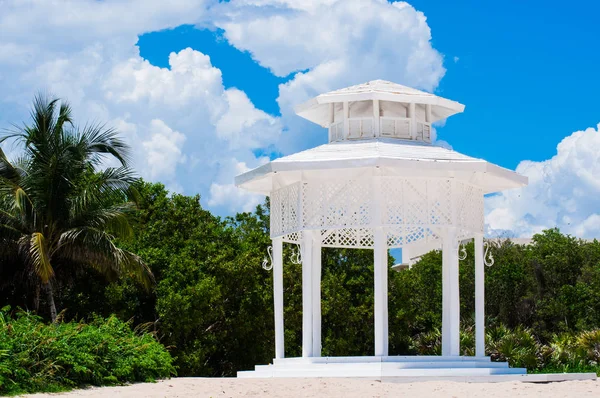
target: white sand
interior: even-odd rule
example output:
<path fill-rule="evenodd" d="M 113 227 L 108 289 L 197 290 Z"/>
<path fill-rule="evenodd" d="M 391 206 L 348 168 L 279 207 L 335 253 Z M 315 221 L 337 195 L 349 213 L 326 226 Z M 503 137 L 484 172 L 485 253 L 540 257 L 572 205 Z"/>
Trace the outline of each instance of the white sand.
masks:
<path fill-rule="evenodd" d="M 411 383 L 391 383 L 361 380 L 343 379 L 246 379 L 224 378 L 176 378 L 155 383 L 136 384 L 131 386 L 94 388 L 58 394 L 35 394 L 26 397 L 122 397 L 129 398 L 156 397 L 327 397 L 482 397 L 490 398 L 499 397 L 596 397 L 600 397 L 600 381 L 571 381 L 540 384 L 512 382 L 496 383 L 425 382 Z"/>

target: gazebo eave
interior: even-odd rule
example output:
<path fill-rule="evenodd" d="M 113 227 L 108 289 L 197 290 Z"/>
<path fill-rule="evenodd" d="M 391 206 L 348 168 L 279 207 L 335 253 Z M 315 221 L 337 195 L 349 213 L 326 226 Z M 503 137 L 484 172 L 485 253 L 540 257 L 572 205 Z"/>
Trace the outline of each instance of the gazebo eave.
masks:
<path fill-rule="evenodd" d="M 386 92 L 370 91 L 371 92 L 353 93 L 340 93 L 322 94 L 304 103 L 300 104 L 295 107 L 295 111 L 299 116 L 318 124 L 323 127 L 328 127 L 330 123 L 329 117 L 329 104 L 350 101 L 369 101 L 374 100 L 409 103 L 418 99 L 419 103 L 424 104 L 431 105 L 434 118 L 433 122 L 450 117 L 455 114 L 464 112 L 465 105 L 455 101 L 432 95 L 399 94 Z"/>
<path fill-rule="evenodd" d="M 367 157 L 354 159 L 334 160 L 296 161 L 273 161 L 235 177 L 235 184 L 246 190 L 267 195 L 279 185 L 287 185 L 303 179 L 319 179 L 361 176 L 379 169 L 378 174 L 387 176 L 431 178 L 455 178 L 469 182 L 482 188 L 486 194 L 525 186 L 528 182 L 528 178 L 509 170 L 482 160 L 463 161 L 398 159 L 379 157 Z"/>

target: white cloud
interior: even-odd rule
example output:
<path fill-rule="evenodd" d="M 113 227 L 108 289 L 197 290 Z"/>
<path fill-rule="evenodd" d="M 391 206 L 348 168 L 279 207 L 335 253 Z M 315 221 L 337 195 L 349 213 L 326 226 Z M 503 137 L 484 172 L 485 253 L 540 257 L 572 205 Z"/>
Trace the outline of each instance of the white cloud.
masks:
<path fill-rule="evenodd" d="M 219 182 L 219 177 L 216 182 L 212 183 L 210 189 L 210 199 L 208 203 L 211 206 L 227 206 L 229 210 L 233 212 L 241 210 L 247 212 L 254 210 L 257 205 L 263 203 L 265 198 L 263 195 L 256 194 L 237 188 L 232 182 Z M 222 175 L 227 176 L 232 175 L 237 175 L 250 170 L 246 163 L 238 161 L 232 158 L 227 161 L 223 162 Z M 261 158 L 259 163 L 263 164 L 268 162 L 268 158 Z"/>
<path fill-rule="evenodd" d="M 585 238 L 600 237 L 600 208 L 597 199 L 600 195 L 600 124 L 595 128 L 589 128 L 583 131 L 578 131 L 563 139 L 557 146 L 557 153 L 551 158 L 542 162 L 522 161 L 515 171 L 529 177 L 529 185 L 521 189 L 513 190 L 489 197 L 486 201 L 486 220 L 488 233 L 492 235 L 505 234 L 528 237 L 544 229 L 558 227 L 564 232 Z"/>
<path fill-rule="evenodd" d="M 224 92 L 227 109 L 221 116 L 216 125 L 216 132 L 219 137 L 229 142 L 231 148 L 235 149 L 242 147 L 258 148 L 269 144 L 277 139 L 281 130 L 281 126 L 277 118 L 271 116 L 262 111 L 255 108 L 244 92 L 236 89 L 230 89 Z"/>
<path fill-rule="evenodd" d="M 233 184 L 224 184 L 212 183 L 210 189 L 210 197 L 208 204 L 215 207 L 225 206 L 229 211 L 234 212 L 238 211 L 249 212 L 253 211 L 257 205 L 263 203 L 265 198 L 264 196 L 245 191 L 238 188 Z"/>
<path fill-rule="evenodd" d="M 346 70 L 358 75 L 377 73 L 376 77 L 385 78 L 377 72 L 393 70 L 395 79 L 409 80 L 411 85 L 429 89 L 435 88 L 444 73 L 441 56 L 430 44 L 431 34 L 424 15 L 405 2 L 388 3 L 384 0 L 343 0 L 294 2 L 277 0 L 271 1 L 264 0 L 259 2 L 250 0 L 221 3 L 222 18 L 215 23 L 225 30 L 225 37 L 236 47 L 251 52 L 256 60 L 280 76 L 285 76 L 292 72 L 312 68 L 333 61 L 342 61 Z M 262 9 L 256 13 L 256 3 L 273 5 L 279 7 Z M 370 72 L 363 69 L 367 64 L 376 70 Z"/>
<path fill-rule="evenodd" d="M 185 157 L 182 152 L 182 147 L 185 141 L 186 137 L 179 132 L 173 130 L 162 121 L 163 120 L 155 119 L 150 122 L 150 138 L 141 143 L 146 153 L 145 160 L 146 158 L 149 167 L 148 174 L 151 180 L 162 180 L 166 179 L 170 181 L 175 177 L 175 170 L 177 163 L 185 163 Z"/>
<path fill-rule="evenodd" d="M 190 193 L 201 192 L 206 202 L 214 178 L 232 180 L 234 175 L 222 176 L 220 163 L 223 158 L 237 157 L 252 166 L 260 164 L 251 151 L 269 139 L 276 139 L 281 129 L 278 119 L 256 109 L 243 92 L 224 89 L 220 69 L 213 67 L 207 55 L 188 49 L 169 55 L 169 68 L 159 68 L 142 59 L 135 44 L 140 33 L 195 22 L 206 9 L 200 2 L 187 1 L 128 3 L 111 1 L 101 2 L 83 0 L 67 4 L 68 16 L 57 15 L 57 9 L 66 9 L 51 2 L 13 2 L 0 4 L 0 34 L 3 38 L 1 49 L 5 50 L 0 60 L 0 84 L 4 89 L 0 104 L 4 118 L 10 115 L 11 120 L 0 120 L 0 125 L 27 119 L 27 110 L 34 93 L 40 89 L 69 100 L 74 107 L 76 120 L 83 122 L 88 120 L 106 122 L 120 131 L 133 147 L 134 168 L 147 180 L 164 182 L 169 189 Z M 222 134 L 217 134 L 217 125 L 225 127 Z M 235 115 L 246 119 L 235 122 Z M 33 27 L 29 30 L 24 30 L 28 23 Z"/>
<path fill-rule="evenodd" d="M 133 0 L 126 2 L 114 0 L 0 0 L 0 86 L 3 90 L 0 100 L 0 127 L 26 119 L 29 103 L 35 92 L 41 89 L 70 100 L 78 120 L 107 121 L 121 131 L 133 146 L 136 168 L 145 179 L 165 181 L 170 186 L 188 193 L 201 192 L 204 200 L 216 209 L 248 209 L 263 199 L 259 196 L 242 193 L 233 187 L 233 178 L 240 168 L 256 167 L 267 159 L 254 155 L 255 150 L 267 147 L 285 154 L 297 151 L 324 141 L 327 135 L 322 129 L 293 115 L 292 106 L 318 93 L 377 78 L 382 78 L 433 91 L 444 74 L 441 55 L 430 45 L 431 34 L 424 15 L 405 2 L 389 3 L 383 0 L 244 0 L 226 2 L 211 0 Z M 287 83 L 280 86 L 279 101 L 282 117 L 274 117 L 255 107 L 243 91 L 224 88 L 220 69 L 213 66 L 208 55 L 188 49 L 170 55 L 168 68 L 156 67 L 140 57 L 136 42 L 140 34 L 176 27 L 183 24 L 196 24 L 203 27 L 220 27 L 231 44 L 252 54 L 255 60 L 281 76 L 300 71 Z"/>
<path fill-rule="evenodd" d="M 293 111 L 295 105 L 323 92 L 376 79 L 383 79 L 431 91 L 436 88 L 445 72 L 442 55 L 431 46 L 431 32 L 424 15 L 405 2 L 390 3 L 385 0 L 340 0 L 318 1 L 266 0 L 242 0 L 221 4 L 214 9 L 218 11 L 215 24 L 224 30 L 225 38 L 238 49 L 250 52 L 255 60 L 281 77 L 297 71 L 292 80 L 280 86 L 279 103 L 284 124 L 291 132 L 282 136 L 278 146 L 284 154 L 326 142 L 326 135 L 322 129 L 296 117 Z"/>

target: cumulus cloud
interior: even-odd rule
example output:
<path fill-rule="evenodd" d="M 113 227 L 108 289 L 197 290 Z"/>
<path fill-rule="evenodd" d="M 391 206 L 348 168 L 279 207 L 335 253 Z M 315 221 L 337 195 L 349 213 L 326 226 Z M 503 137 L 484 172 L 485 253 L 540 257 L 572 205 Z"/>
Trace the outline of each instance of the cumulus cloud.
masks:
<path fill-rule="evenodd" d="M 542 162 L 522 161 L 515 171 L 529 177 L 529 185 L 523 188 L 509 191 L 486 198 L 486 224 L 488 235 L 510 235 L 528 237 L 544 229 L 558 227 L 564 232 L 585 238 L 600 237 L 600 210 L 597 199 L 600 195 L 600 124 L 597 127 L 575 132 L 561 141 L 557 147 L 557 153 L 551 158 Z"/>
<path fill-rule="evenodd" d="M 139 34 L 203 20 L 212 1 L 178 0 L 166 3 L 161 1 L 136 1 L 130 2 L 81 0 L 61 2 L 28 0 L 0 2 L 0 84 L 3 88 L 3 95 L 0 99 L 0 127 L 27 118 L 29 104 L 36 91 L 42 90 L 69 100 L 74 108 L 76 119 L 82 122 L 88 120 L 106 122 L 120 131 L 132 146 L 135 168 L 145 179 L 164 182 L 169 189 L 191 193 L 200 192 L 206 204 L 213 181 L 232 181 L 234 175 L 223 175 L 222 159 L 236 158 L 253 168 L 261 162 L 251 151 L 277 138 L 281 130 L 279 119 L 257 109 L 242 91 L 223 87 L 221 71 L 213 66 L 208 55 L 188 49 L 169 55 L 169 68 L 158 68 L 140 57 L 136 44 Z M 224 199 L 217 211 L 230 207 Z"/>
<path fill-rule="evenodd" d="M 264 198 L 238 191 L 233 185 L 233 176 L 241 170 L 255 167 L 268 160 L 256 154 L 266 151 L 288 154 L 326 141 L 326 133 L 320 128 L 293 115 L 292 107 L 318 93 L 378 78 L 386 79 L 428 90 L 434 90 L 444 74 L 441 55 L 431 46 L 431 33 L 424 15 L 405 2 L 388 3 L 384 0 L 242 0 L 227 2 L 212 0 L 133 0 L 128 2 L 85 0 L 0 0 L 0 86 L 4 88 L 0 100 L 0 126 L 27 118 L 28 105 L 35 92 L 41 89 L 67 99 L 72 103 L 78 120 L 106 121 L 124 134 L 134 149 L 135 167 L 145 179 L 163 181 L 171 188 L 188 193 L 201 192 L 204 201 L 218 211 L 248 210 Z M 238 49 L 250 52 L 256 61 L 280 76 L 292 75 L 291 79 L 280 87 L 279 103 L 282 117 L 273 116 L 257 108 L 243 91 L 224 87 L 220 70 L 212 65 L 209 55 L 190 49 L 171 54 L 168 68 L 157 67 L 140 57 L 136 43 L 140 34 L 176 27 L 183 24 L 223 29 L 225 38 Z"/>
<path fill-rule="evenodd" d="M 240 211 L 248 212 L 254 210 L 255 206 L 264 202 L 265 196 L 238 189 L 233 183 L 227 181 L 217 182 L 224 179 L 218 178 L 217 181 L 212 183 L 210 189 L 210 199 L 208 205 L 216 207 L 226 205 L 230 211 Z M 238 175 L 251 169 L 246 163 L 238 161 L 234 158 L 230 158 L 223 162 L 222 176 Z M 268 158 L 262 157 L 259 163 L 264 164 L 268 162 Z"/>
<path fill-rule="evenodd" d="M 434 90 L 445 73 L 442 55 L 431 45 L 431 32 L 424 14 L 405 2 L 389 2 L 385 0 L 329 0 L 325 1 L 261 0 L 241 0 L 221 4 L 213 9 L 217 11 L 216 25 L 224 30 L 224 37 L 238 49 L 250 52 L 255 60 L 281 77 L 296 73 L 291 80 L 280 86 L 279 103 L 284 124 L 290 130 L 277 145 L 285 153 L 326 142 L 326 135 L 321 129 L 294 116 L 294 106 L 320 93 L 376 79 L 390 80 L 402 84 L 430 91 Z"/>
<path fill-rule="evenodd" d="M 172 180 L 175 175 L 176 164 L 185 162 L 185 157 L 182 152 L 182 147 L 185 141 L 186 137 L 179 132 L 173 130 L 162 121 L 163 120 L 155 119 L 151 121 L 149 129 L 151 136 L 141 144 L 146 152 L 145 157 L 149 165 L 148 174 L 152 180 Z"/>
<path fill-rule="evenodd" d="M 227 109 L 222 115 L 216 124 L 216 132 L 218 136 L 230 143 L 230 148 L 235 149 L 244 147 L 257 148 L 268 145 L 277 139 L 281 130 L 281 126 L 277 118 L 275 118 L 262 111 L 255 108 L 244 92 L 236 89 L 228 89 L 224 94 Z"/>

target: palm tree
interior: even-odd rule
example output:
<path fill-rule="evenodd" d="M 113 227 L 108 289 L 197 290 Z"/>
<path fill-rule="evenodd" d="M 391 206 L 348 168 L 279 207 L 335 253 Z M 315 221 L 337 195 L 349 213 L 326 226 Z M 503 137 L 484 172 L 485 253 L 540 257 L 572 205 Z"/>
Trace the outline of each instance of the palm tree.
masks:
<path fill-rule="evenodd" d="M 22 151 L 20 157 L 11 162 L 0 148 L 0 243 L 4 251 L 9 250 L 21 265 L 21 275 L 29 275 L 46 294 L 46 302 L 53 322 L 57 314 L 53 290 L 58 269 L 69 272 L 76 267 L 92 267 L 108 277 L 130 275 L 149 287 L 153 274 L 139 257 L 116 246 L 113 239 L 131 237 L 130 213 L 136 207 L 132 201 L 134 176 L 128 165 L 129 147 L 120 139 L 115 131 L 96 124 L 88 125 L 81 129 L 75 127 L 70 106 L 65 102 L 38 94 L 34 100 L 30 123 L 0 135 L 0 144 L 11 139 Z M 112 159 L 118 161 L 119 166 L 102 168 Z"/>

